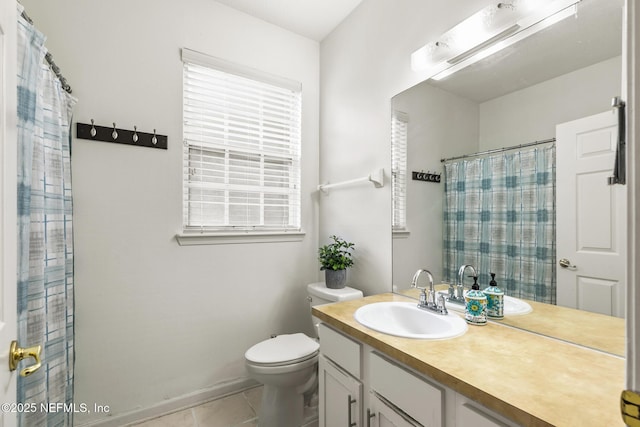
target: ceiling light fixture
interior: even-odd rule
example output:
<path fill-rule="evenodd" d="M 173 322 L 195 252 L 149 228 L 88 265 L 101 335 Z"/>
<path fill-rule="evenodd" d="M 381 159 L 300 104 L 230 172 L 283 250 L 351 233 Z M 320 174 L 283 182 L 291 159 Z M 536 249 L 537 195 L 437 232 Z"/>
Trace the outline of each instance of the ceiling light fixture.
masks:
<path fill-rule="evenodd" d="M 576 13 L 578 0 L 511 0 L 487 6 L 440 36 L 438 40 L 430 43 L 415 51 L 411 56 L 411 65 L 414 72 L 427 70 L 428 78 L 441 79 L 486 57 L 563 19 Z"/>

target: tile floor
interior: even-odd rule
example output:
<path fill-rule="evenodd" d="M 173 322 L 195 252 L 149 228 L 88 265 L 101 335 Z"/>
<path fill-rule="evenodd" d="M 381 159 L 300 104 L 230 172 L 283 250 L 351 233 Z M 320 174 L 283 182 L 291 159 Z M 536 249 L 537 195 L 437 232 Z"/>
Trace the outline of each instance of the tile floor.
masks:
<path fill-rule="evenodd" d="M 262 385 L 242 392 L 212 401 L 140 423 L 130 424 L 136 427 L 249 427 L 258 425 L 258 416 L 262 394 Z M 305 423 L 303 427 L 317 427 L 317 406 L 315 407 L 305 407 Z"/>

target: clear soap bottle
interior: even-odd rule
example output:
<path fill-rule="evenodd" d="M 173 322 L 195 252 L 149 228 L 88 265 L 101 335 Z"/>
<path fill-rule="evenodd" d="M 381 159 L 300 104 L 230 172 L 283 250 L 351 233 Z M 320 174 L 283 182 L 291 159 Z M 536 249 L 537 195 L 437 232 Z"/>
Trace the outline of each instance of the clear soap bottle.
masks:
<path fill-rule="evenodd" d="M 490 273 L 492 279 L 491 280 L 488 287 L 483 291 L 487 299 L 487 317 L 492 318 L 500 319 L 504 318 L 504 291 L 497 286 L 497 282 L 495 280 L 495 273 Z"/>
<path fill-rule="evenodd" d="M 487 298 L 480 288 L 477 282 L 477 276 L 474 276 L 474 283 L 471 289 L 465 296 L 465 319 L 469 324 L 478 325 L 485 325 L 487 322 Z"/>

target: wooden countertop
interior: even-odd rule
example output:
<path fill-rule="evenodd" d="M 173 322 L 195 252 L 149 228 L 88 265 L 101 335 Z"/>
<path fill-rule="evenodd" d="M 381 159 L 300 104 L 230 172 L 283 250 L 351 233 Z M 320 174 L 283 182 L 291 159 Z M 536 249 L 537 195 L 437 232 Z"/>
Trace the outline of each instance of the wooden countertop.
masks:
<path fill-rule="evenodd" d="M 619 404 L 620 394 L 624 387 L 625 363 L 624 358 L 495 323 L 490 323 L 484 326 L 470 326 L 462 337 L 439 341 L 409 339 L 378 333 L 358 323 L 353 316 L 356 309 L 369 303 L 385 301 L 414 301 L 401 295 L 388 293 L 345 302 L 313 307 L 313 314 L 325 322 L 442 384 L 527 427 L 546 426 L 588 426 L 601 427 L 624 426 L 620 414 Z"/>

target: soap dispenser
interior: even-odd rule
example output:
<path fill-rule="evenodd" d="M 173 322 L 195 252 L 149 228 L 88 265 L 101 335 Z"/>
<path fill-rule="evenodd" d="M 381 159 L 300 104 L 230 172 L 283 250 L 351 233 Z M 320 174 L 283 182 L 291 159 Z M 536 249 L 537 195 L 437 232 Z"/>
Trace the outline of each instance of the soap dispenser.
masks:
<path fill-rule="evenodd" d="M 504 318 L 504 291 L 497 286 L 497 282 L 495 280 L 495 273 L 490 273 L 491 277 L 491 280 L 488 287 L 483 291 L 487 299 L 487 317 L 492 318 L 500 319 Z"/>
<path fill-rule="evenodd" d="M 474 282 L 471 289 L 465 296 L 465 319 L 469 324 L 478 325 L 485 325 L 487 322 L 487 298 L 484 293 L 480 289 L 479 285 L 477 282 L 477 276 L 473 276 Z"/>

